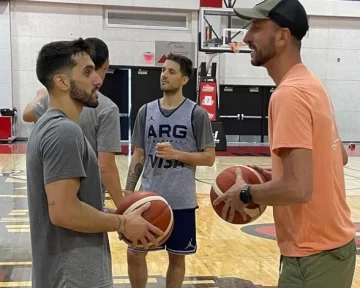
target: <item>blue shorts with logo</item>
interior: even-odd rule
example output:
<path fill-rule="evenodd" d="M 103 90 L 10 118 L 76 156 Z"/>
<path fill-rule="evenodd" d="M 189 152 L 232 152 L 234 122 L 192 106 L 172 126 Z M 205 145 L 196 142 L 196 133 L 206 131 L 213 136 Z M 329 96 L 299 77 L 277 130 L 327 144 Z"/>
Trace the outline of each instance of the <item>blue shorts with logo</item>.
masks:
<path fill-rule="evenodd" d="M 143 249 L 139 249 L 128 247 L 129 250 L 139 252 L 144 252 L 157 251 L 166 249 L 170 253 L 182 255 L 187 255 L 196 253 L 197 248 L 196 233 L 196 207 L 195 209 L 173 210 L 174 220 L 174 225 L 172 233 L 166 242 L 161 246 L 147 250 Z"/>

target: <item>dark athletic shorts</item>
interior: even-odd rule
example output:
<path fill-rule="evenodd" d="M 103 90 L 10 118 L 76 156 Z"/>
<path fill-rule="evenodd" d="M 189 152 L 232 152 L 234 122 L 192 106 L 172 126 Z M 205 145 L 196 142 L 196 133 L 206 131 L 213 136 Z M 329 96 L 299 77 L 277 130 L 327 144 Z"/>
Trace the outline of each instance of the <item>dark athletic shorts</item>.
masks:
<path fill-rule="evenodd" d="M 128 247 L 129 250 L 139 252 L 146 252 L 163 250 L 165 249 L 169 252 L 174 254 L 187 255 L 196 253 L 197 248 L 196 233 L 196 209 L 188 209 L 184 210 L 173 210 L 174 220 L 174 227 L 172 233 L 168 239 L 163 246 L 152 248 L 147 250 L 143 249 L 139 249 Z"/>

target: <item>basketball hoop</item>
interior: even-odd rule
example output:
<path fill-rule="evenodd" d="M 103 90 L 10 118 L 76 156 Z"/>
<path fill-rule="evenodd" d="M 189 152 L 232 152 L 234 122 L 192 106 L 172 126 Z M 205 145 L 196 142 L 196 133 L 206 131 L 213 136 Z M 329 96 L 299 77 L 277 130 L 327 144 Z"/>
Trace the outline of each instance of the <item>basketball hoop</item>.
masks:
<path fill-rule="evenodd" d="M 231 42 L 233 43 L 229 43 L 230 50 L 235 53 L 239 53 L 242 50 L 248 50 L 249 48 L 247 44 L 243 42 Z"/>

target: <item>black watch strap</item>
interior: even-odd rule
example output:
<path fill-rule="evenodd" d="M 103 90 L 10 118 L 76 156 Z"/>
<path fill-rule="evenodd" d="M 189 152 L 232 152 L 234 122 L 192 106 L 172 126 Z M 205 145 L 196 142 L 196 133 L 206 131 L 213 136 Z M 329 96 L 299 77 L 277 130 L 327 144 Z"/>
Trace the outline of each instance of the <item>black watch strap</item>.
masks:
<path fill-rule="evenodd" d="M 252 202 L 252 198 L 250 192 L 250 184 L 245 185 L 241 190 L 240 193 L 240 200 L 245 204 L 253 203 Z"/>

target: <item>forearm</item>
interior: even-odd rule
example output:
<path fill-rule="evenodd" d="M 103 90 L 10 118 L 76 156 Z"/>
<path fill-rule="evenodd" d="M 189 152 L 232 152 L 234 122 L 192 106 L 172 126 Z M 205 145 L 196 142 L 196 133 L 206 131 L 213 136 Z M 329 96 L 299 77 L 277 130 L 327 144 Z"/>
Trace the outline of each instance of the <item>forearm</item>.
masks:
<path fill-rule="evenodd" d="M 298 204 L 302 204 L 306 203 L 306 198 L 301 194 L 294 184 L 289 181 L 285 181 L 281 178 L 279 179 L 270 181 L 263 184 L 255 184 L 250 186 L 250 192 L 254 203 L 266 205 L 271 206 L 284 206 Z"/>
<path fill-rule="evenodd" d="M 116 215 L 114 214 L 110 214 L 100 211 L 85 203 L 80 201 L 75 201 L 75 203 L 69 207 L 64 208 L 62 213 L 56 219 L 52 219 L 53 224 L 67 229 L 79 232 L 86 233 L 98 233 L 118 231 L 125 221 L 123 216 Z"/>
<path fill-rule="evenodd" d="M 175 160 L 176 160 L 185 164 L 195 166 L 212 166 L 214 162 L 214 156 L 209 152 L 204 151 L 202 152 L 186 152 L 178 150 L 176 150 L 175 156 Z"/>
<path fill-rule="evenodd" d="M 118 207 L 123 198 L 122 189 L 119 175 L 118 170 L 115 163 L 111 163 L 113 164 L 104 165 L 100 165 L 101 177 L 103 183 L 115 204 L 117 208 Z"/>
<path fill-rule="evenodd" d="M 134 152 L 133 157 L 132 155 L 130 166 L 128 172 L 126 186 L 125 190 L 128 191 L 134 191 L 136 187 L 138 181 L 142 173 L 144 164 L 144 155 L 145 154 L 141 153 Z"/>

